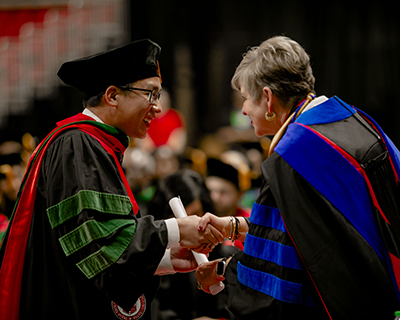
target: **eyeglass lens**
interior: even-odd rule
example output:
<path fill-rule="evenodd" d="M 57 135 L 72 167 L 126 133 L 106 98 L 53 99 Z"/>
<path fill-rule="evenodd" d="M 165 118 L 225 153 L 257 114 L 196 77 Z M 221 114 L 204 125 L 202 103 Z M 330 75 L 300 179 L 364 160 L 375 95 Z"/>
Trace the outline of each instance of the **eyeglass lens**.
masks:
<path fill-rule="evenodd" d="M 154 90 L 152 90 L 150 95 L 149 100 L 150 103 L 154 103 L 158 100 L 160 103 L 162 96 L 162 92 L 161 90 L 157 92 Z"/>

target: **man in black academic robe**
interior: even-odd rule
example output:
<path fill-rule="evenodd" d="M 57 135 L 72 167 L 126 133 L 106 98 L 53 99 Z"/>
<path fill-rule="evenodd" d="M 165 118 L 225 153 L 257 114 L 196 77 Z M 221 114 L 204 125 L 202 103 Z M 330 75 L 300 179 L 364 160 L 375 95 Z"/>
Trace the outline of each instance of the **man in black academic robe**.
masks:
<path fill-rule="evenodd" d="M 198 217 L 155 221 L 151 216 L 140 217 L 140 213 L 121 166 L 124 151 L 129 144 L 129 136 L 143 139 L 151 121 L 159 111 L 161 81 L 158 60 L 161 47 L 149 40 L 141 40 L 109 51 L 63 64 L 58 74 L 64 82 L 74 86 L 87 94 L 86 105 L 84 112 L 58 123 L 56 128 L 45 138 L 32 155 L 17 201 L 17 206 L 1 246 L 0 255 L 0 318 L 9 320 L 26 319 L 150 319 L 150 304 L 158 285 L 158 278 L 154 274 L 194 270 L 196 264 L 189 249 L 208 251 L 211 245 L 223 240 L 215 238 L 216 232 L 198 232 Z M 201 248 L 202 243 L 210 243 Z"/>

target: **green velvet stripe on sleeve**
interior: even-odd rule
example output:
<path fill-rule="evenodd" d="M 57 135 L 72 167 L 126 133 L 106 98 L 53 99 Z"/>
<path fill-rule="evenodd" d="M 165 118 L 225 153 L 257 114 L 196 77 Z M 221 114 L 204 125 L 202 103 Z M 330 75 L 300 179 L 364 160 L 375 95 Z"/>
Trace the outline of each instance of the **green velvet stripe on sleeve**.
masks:
<path fill-rule="evenodd" d="M 112 219 L 112 220 L 99 222 L 95 220 L 91 220 L 87 221 L 72 231 L 60 238 L 59 240 L 62 247 L 66 256 L 70 255 L 89 244 L 89 243 L 98 239 L 105 238 L 109 236 L 121 228 L 129 225 L 136 224 L 135 220 Z"/>
<path fill-rule="evenodd" d="M 120 215 L 128 215 L 131 211 L 133 207 L 128 196 L 104 193 L 90 190 L 81 190 L 76 194 L 47 209 L 47 214 L 49 218 L 52 228 L 54 228 L 60 225 L 66 221 L 80 214 L 84 210 L 90 209 L 105 213 Z"/>
<path fill-rule="evenodd" d="M 77 264 L 78 268 L 85 274 L 88 279 L 92 278 L 113 264 L 118 260 L 129 245 L 134 234 L 136 230 L 136 224 L 126 227 L 121 229 L 118 234 L 110 245 L 104 246 L 99 250 L 81 261 Z"/>

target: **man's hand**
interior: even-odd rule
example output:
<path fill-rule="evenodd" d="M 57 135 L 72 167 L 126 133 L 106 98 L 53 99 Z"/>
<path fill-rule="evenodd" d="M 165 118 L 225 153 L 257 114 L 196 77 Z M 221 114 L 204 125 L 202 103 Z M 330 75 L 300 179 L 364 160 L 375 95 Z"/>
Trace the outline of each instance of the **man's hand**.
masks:
<path fill-rule="evenodd" d="M 217 274 L 217 266 L 218 262 L 222 259 L 217 259 L 219 260 L 215 260 L 208 262 L 202 263 L 197 269 L 195 273 L 195 275 L 197 279 L 198 284 L 198 288 L 208 293 L 211 293 L 209 287 L 215 284 L 216 284 L 225 279 L 224 277 Z"/>
<path fill-rule="evenodd" d="M 200 218 L 194 215 L 186 217 L 177 219 L 180 235 L 180 246 L 190 249 L 200 253 L 207 253 L 211 251 L 216 245 L 224 240 L 224 235 L 217 229 L 213 225 L 209 224 L 205 227 L 200 230 L 199 225 Z"/>
<path fill-rule="evenodd" d="M 171 248 L 170 254 L 171 260 L 171 262 L 175 271 L 180 272 L 189 272 L 195 270 L 198 266 L 196 261 L 191 250 L 189 249 L 178 246 Z"/>

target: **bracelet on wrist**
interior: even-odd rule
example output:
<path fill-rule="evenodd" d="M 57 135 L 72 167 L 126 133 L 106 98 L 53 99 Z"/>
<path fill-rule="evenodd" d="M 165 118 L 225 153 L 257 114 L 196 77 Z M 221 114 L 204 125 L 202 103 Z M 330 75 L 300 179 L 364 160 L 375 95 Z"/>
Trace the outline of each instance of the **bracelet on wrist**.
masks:
<path fill-rule="evenodd" d="M 237 240 L 239 238 L 240 222 L 238 218 L 236 217 L 234 217 L 235 221 L 235 235 L 233 240 Z"/>
<path fill-rule="evenodd" d="M 230 222 L 231 226 L 230 235 L 228 238 L 230 241 L 233 241 L 233 238 L 235 234 L 235 221 L 233 216 L 228 217 L 230 218 Z"/>

